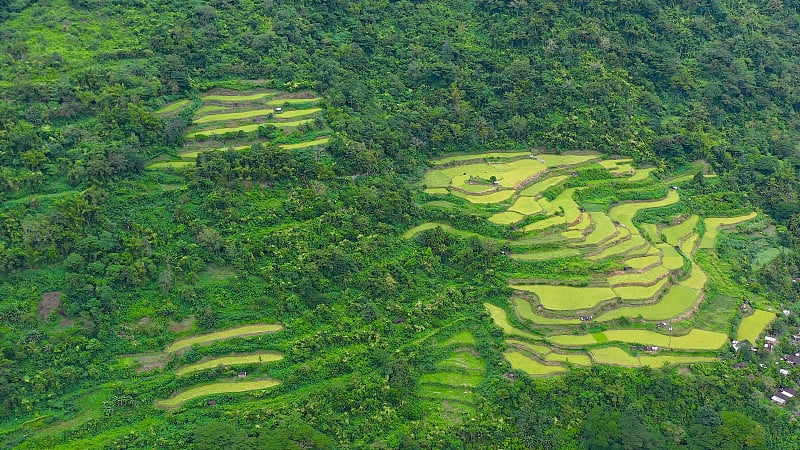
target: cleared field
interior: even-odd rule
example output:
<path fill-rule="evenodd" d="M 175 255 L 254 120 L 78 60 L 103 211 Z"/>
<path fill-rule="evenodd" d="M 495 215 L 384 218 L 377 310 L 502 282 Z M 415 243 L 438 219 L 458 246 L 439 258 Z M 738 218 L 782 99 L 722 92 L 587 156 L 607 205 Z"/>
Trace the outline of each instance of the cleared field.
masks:
<path fill-rule="evenodd" d="M 585 154 L 581 155 L 577 154 L 562 154 L 558 155 L 552 154 L 540 154 L 539 159 L 545 161 L 548 168 L 563 166 L 568 166 L 580 164 L 599 158 L 600 154 Z"/>
<path fill-rule="evenodd" d="M 680 285 L 688 287 L 693 289 L 700 290 L 704 288 L 708 278 L 704 271 L 696 263 L 692 263 L 691 268 L 691 273 L 689 277 L 679 283 Z"/>
<path fill-rule="evenodd" d="M 640 316 L 645 320 L 666 320 L 679 316 L 691 308 L 697 301 L 700 295 L 700 291 L 683 286 L 678 285 L 671 286 L 664 296 L 656 303 L 649 305 L 625 307 L 615 309 L 594 318 L 594 320 L 599 322 L 613 320 L 622 317 L 636 318 Z"/>
<path fill-rule="evenodd" d="M 617 227 L 615 227 L 610 217 L 603 213 L 595 212 L 589 213 L 595 225 L 594 230 L 586 236 L 585 243 L 587 245 L 596 245 L 614 237 L 617 233 Z"/>
<path fill-rule="evenodd" d="M 527 196 L 534 197 L 540 194 L 547 189 L 551 187 L 555 186 L 559 184 L 569 177 L 562 175 L 554 176 L 538 182 L 526 188 L 520 192 L 520 196 Z"/>
<path fill-rule="evenodd" d="M 638 202 L 633 202 L 623 203 L 612 208 L 609 212 L 609 216 L 613 219 L 628 227 L 631 230 L 635 229 L 632 219 L 639 210 L 655 208 L 676 204 L 679 200 L 678 192 L 670 190 L 664 199 L 654 201 Z"/>
<path fill-rule="evenodd" d="M 516 212 L 506 211 L 492 215 L 488 220 L 493 223 L 500 225 L 508 225 L 516 223 L 522 220 L 524 216 Z"/>
<path fill-rule="evenodd" d="M 536 214 L 542 212 L 542 208 L 538 201 L 534 198 L 529 196 L 520 196 L 508 210 L 516 212 L 525 215 L 531 215 Z"/>
<path fill-rule="evenodd" d="M 217 382 L 193 387 L 179 393 L 167 399 L 156 402 L 157 406 L 168 408 L 174 408 L 179 406 L 188 401 L 198 397 L 217 394 L 234 393 L 266 389 L 279 385 L 281 381 L 269 379 L 261 379 L 263 380 L 243 381 L 233 381 Z"/>
<path fill-rule="evenodd" d="M 633 269 L 640 270 L 646 267 L 651 266 L 660 262 L 660 257 L 657 255 L 648 255 L 646 256 L 636 257 L 625 260 L 625 264 L 633 268 Z"/>
<path fill-rule="evenodd" d="M 319 138 L 314 140 L 291 144 L 281 144 L 279 145 L 281 148 L 289 150 L 305 148 L 327 144 L 333 138 L 329 137 Z"/>
<path fill-rule="evenodd" d="M 650 175 L 656 168 L 647 168 L 645 169 L 637 169 L 634 175 L 633 175 L 627 179 L 632 182 L 641 181 L 647 179 Z"/>
<path fill-rule="evenodd" d="M 551 348 L 541 345 L 531 344 L 521 341 L 510 339 L 506 339 L 505 343 L 510 346 L 516 347 L 519 349 L 530 352 L 537 355 L 545 355 L 551 352 L 552 350 Z"/>
<path fill-rule="evenodd" d="M 302 120 L 282 122 L 272 122 L 257 124 L 251 124 L 235 127 L 221 128 L 206 130 L 201 130 L 187 134 L 187 138 L 194 138 L 199 135 L 210 136 L 223 135 L 229 133 L 245 132 L 246 133 L 256 131 L 260 126 L 273 125 L 278 128 L 295 127 L 299 126 L 303 124 L 313 122 L 314 119 L 302 119 Z"/>
<path fill-rule="evenodd" d="M 681 223 L 680 224 L 662 229 L 661 233 L 665 237 L 665 241 L 671 245 L 679 245 L 681 239 L 685 237 L 695 230 L 700 217 L 696 215 L 692 215 Z"/>
<path fill-rule="evenodd" d="M 158 162 L 148 165 L 146 169 L 155 169 L 153 170 L 172 168 L 184 168 L 190 166 L 194 166 L 196 162 L 192 161 L 167 161 L 163 162 Z"/>
<path fill-rule="evenodd" d="M 534 376 L 541 376 L 554 374 L 564 372 L 567 370 L 565 367 L 556 365 L 545 365 L 517 351 L 512 350 L 503 352 L 506 359 L 514 369 L 522 371 Z"/>
<path fill-rule="evenodd" d="M 218 367 L 219 366 L 226 366 L 248 364 L 265 363 L 283 360 L 283 355 L 275 352 L 265 352 L 261 353 L 248 355 L 231 356 L 216 358 L 181 367 L 175 371 L 176 376 L 182 376 L 190 373 Z"/>
<path fill-rule="evenodd" d="M 742 341 L 747 340 L 754 344 L 759 336 L 776 317 L 775 313 L 756 309 L 752 314 L 742 319 L 739 325 L 737 332 L 736 339 Z"/>
<path fill-rule="evenodd" d="M 418 381 L 421 383 L 432 383 L 445 385 L 455 387 L 477 387 L 481 382 L 483 377 L 480 375 L 469 375 L 460 373 L 444 372 L 439 372 L 435 373 L 423 374 Z"/>
<path fill-rule="evenodd" d="M 583 366 L 587 366 L 591 365 L 591 359 L 588 355 L 582 354 L 565 354 L 552 352 L 546 355 L 544 359 L 549 362 L 560 362 Z"/>
<path fill-rule="evenodd" d="M 577 310 L 591 308 L 604 301 L 612 299 L 617 296 L 611 288 L 601 287 L 583 287 L 561 286 L 535 285 L 512 285 L 511 288 L 534 293 L 539 299 L 544 308 L 552 310 Z"/>
<path fill-rule="evenodd" d="M 446 157 L 431 161 L 431 164 L 436 165 L 441 165 L 456 162 L 471 161 L 492 158 L 512 158 L 526 156 L 530 155 L 531 153 L 527 151 L 521 151 L 519 152 L 491 152 L 475 154 L 461 155 Z"/>
<path fill-rule="evenodd" d="M 312 98 L 298 98 L 276 99 L 267 101 L 266 104 L 271 106 L 286 105 L 286 104 L 291 105 L 309 103 L 314 103 L 318 102 L 322 99 L 318 97 Z"/>
<path fill-rule="evenodd" d="M 666 286 L 668 282 L 668 278 L 664 278 L 659 281 L 649 286 L 628 286 L 614 287 L 613 289 L 616 295 L 626 301 L 645 300 L 651 299 Z"/>
<path fill-rule="evenodd" d="M 452 336 L 447 340 L 440 344 L 445 347 L 450 346 L 459 345 L 472 346 L 476 345 L 477 341 L 473 335 L 467 331 L 463 331 Z"/>
<path fill-rule="evenodd" d="M 273 92 L 263 92 L 259 93 L 240 95 L 205 95 L 200 97 L 204 101 L 227 102 L 242 102 L 259 100 L 261 99 L 270 97 L 276 94 Z"/>
<path fill-rule="evenodd" d="M 624 284 L 635 284 L 643 286 L 649 286 L 664 278 L 669 272 L 662 266 L 655 266 L 644 272 L 633 272 L 616 275 L 608 277 L 608 281 L 611 286 L 614 287 Z"/>
<path fill-rule="evenodd" d="M 506 311 L 494 305 L 485 302 L 484 305 L 487 309 L 494 323 L 507 335 L 517 336 L 534 340 L 541 340 L 541 338 L 530 333 L 516 328 L 509 323 Z"/>
<path fill-rule="evenodd" d="M 438 384 L 421 384 L 416 393 L 421 397 L 439 400 L 448 400 L 471 403 L 474 401 L 474 395 L 470 388 L 464 388 L 450 387 Z"/>
<path fill-rule="evenodd" d="M 594 349 L 590 352 L 595 362 L 601 364 L 617 365 L 631 367 L 650 366 L 648 367 L 660 368 L 667 364 L 690 364 L 716 361 L 714 357 L 694 356 L 662 356 L 644 355 L 636 357 L 617 347 L 606 347 L 608 348 Z"/>
<path fill-rule="evenodd" d="M 425 193 L 435 195 L 449 195 L 450 191 L 445 188 L 441 188 L 435 187 L 433 188 L 428 188 L 424 190 Z"/>
<path fill-rule="evenodd" d="M 218 332 L 195 336 L 179 340 L 175 342 L 166 348 L 166 352 L 171 353 L 189 347 L 196 344 L 201 345 L 211 343 L 215 341 L 234 338 L 264 334 L 269 334 L 277 332 L 283 329 L 283 326 L 279 324 L 256 324 L 254 325 L 247 325 Z"/>
<path fill-rule="evenodd" d="M 199 124 L 243 119 L 267 116 L 272 114 L 277 118 L 289 118 L 300 117 L 313 114 L 321 111 L 321 108 L 309 108 L 311 109 L 290 110 L 279 113 L 275 113 L 274 109 L 263 109 L 208 115 L 194 119 L 192 123 Z"/>
<path fill-rule="evenodd" d="M 498 203 L 510 199 L 514 194 L 514 190 L 501 190 L 499 191 L 484 195 L 475 195 L 467 194 L 457 191 L 451 191 L 450 193 L 456 196 L 466 199 L 472 203 L 481 204 Z"/>
<path fill-rule="evenodd" d="M 576 325 L 582 322 L 578 319 L 565 319 L 551 318 L 538 315 L 534 310 L 530 302 L 524 299 L 515 297 L 510 300 L 515 307 L 516 313 L 520 319 L 536 324 L 547 325 Z"/>
<path fill-rule="evenodd" d="M 723 346 L 728 338 L 725 334 L 696 329 L 692 329 L 686 336 L 671 336 L 645 330 L 610 330 L 592 335 L 568 335 L 552 336 L 547 339 L 554 344 L 573 347 L 586 346 L 611 341 L 635 344 L 650 345 L 681 350 L 716 350 Z"/>
<path fill-rule="evenodd" d="M 709 249 L 714 248 L 716 239 L 719 233 L 719 227 L 737 224 L 755 218 L 757 215 L 756 211 L 743 216 L 724 218 L 708 218 L 704 219 L 706 227 L 706 230 L 700 243 L 699 248 L 704 249 Z"/>
<path fill-rule="evenodd" d="M 436 364 L 437 370 L 461 372 L 477 372 L 484 373 L 486 364 L 485 361 L 470 351 L 459 351 Z"/>
<path fill-rule="evenodd" d="M 168 104 L 157 110 L 154 113 L 158 115 L 168 115 L 179 112 L 185 108 L 191 101 L 187 99 L 183 99 Z"/>
<path fill-rule="evenodd" d="M 564 248 L 546 251 L 540 251 L 529 253 L 517 253 L 509 255 L 511 259 L 522 261 L 543 261 L 568 257 L 579 256 L 580 252 L 576 249 Z"/>

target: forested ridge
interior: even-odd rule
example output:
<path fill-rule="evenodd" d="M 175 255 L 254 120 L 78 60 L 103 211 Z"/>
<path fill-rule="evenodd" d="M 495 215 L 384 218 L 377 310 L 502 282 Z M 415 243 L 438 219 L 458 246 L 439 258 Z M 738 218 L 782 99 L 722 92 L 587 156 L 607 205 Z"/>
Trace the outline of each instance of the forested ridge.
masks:
<path fill-rule="evenodd" d="M 800 448 L 795 403 L 777 407 L 768 400 L 777 387 L 797 387 L 800 372 L 778 374 L 778 358 L 796 351 L 789 335 L 798 333 L 800 203 L 797 173 L 800 130 L 800 2 L 792 1 L 431 1 L 314 1 L 0 0 L 0 446 L 27 448 L 647 448 Z M 503 356 L 503 334 L 489 318 L 483 303 L 508 301 L 507 279 L 521 269 L 544 273 L 585 267 L 581 261 L 515 264 L 498 243 L 513 231 L 491 224 L 464 200 L 453 210 L 420 207 L 436 200 L 417 187 L 432 158 L 447 154 L 529 149 L 549 153 L 585 150 L 633 158 L 635 165 L 654 167 L 656 177 L 694 176 L 680 191 L 687 201 L 671 212 L 731 216 L 757 210 L 767 214 L 741 233 L 722 234 L 717 251 L 699 259 L 719 282 L 709 290 L 703 323 L 731 336 L 736 325 L 714 321 L 715 308 L 755 297 L 781 314 L 769 328 L 781 340 L 777 352 L 721 349 L 718 363 L 656 369 L 606 366 L 572 367 L 566 375 L 534 379 L 510 368 Z M 292 141 L 330 129 L 331 140 L 322 147 L 293 148 L 274 142 L 204 153 L 186 170 L 146 170 L 150 160 L 180 155 L 204 94 L 268 90 L 319 95 L 320 119 L 292 134 L 261 128 L 255 134 Z M 225 394 L 171 410 L 156 403 L 188 387 L 243 373 L 237 365 L 176 377 L 175 369 L 214 357 L 260 350 L 281 353 L 280 361 L 246 366 L 249 376 L 280 380 L 280 386 L 248 394 Z M 169 355 L 164 349 L 178 338 L 256 323 L 281 323 L 283 331 L 222 341 Z M 465 406 L 455 407 L 429 392 L 458 357 L 473 365 L 459 373 L 477 382 L 462 390 Z M 599 187 L 581 192 L 580 202 L 638 200 L 642 190 L 627 194 Z M 466 235 L 432 229 L 407 240 L 402 233 L 423 222 L 446 222 Z M 169 115 L 157 111 L 180 99 L 191 106 Z M 143 354 L 160 361 L 153 371 L 142 371 Z M 589 169 L 574 175 L 592 181 L 605 177 Z M 697 166 L 718 178 L 695 176 Z M 602 332 L 602 326 L 586 325 L 587 333 Z M 644 218 L 665 222 L 656 212 Z"/>

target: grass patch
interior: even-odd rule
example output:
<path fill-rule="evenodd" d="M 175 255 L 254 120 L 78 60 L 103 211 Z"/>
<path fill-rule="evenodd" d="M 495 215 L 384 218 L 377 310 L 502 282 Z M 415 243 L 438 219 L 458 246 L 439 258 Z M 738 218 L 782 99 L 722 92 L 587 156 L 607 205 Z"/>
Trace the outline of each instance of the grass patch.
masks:
<path fill-rule="evenodd" d="M 742 341 L 747 340 L 754 344 L 759 336 L 772 321 L 776 319 L 776 315 L 772 312 L 755 309 L 751 315 L 743 318 L 739 325 L 737 332 L 736 339 Z"/>
<path fill-rule="evenodd" d="M 469 346 L 473 346 L 477 344 L 477 341 L 473 335 L 467 331 L 466 331 L 455 334 L 445 341 L 440 344 L 445 347 L 449 346 L 460 345 Z"/>
<path fill-rule="evenodd" d="M 518 253 L 509 255 L 511 259 L 522 261 L 545 261 L 562 258 L 578 256 L 581 254 L 577 249 L 563 248 L 554 250 L 546 251 L 540 251 L 529 253 Z"/>
<path fill-rule="evenodd" d="M 665 320 L 680 316 L 692 307 L 699 300 L 700 291 L 683 286 L 671 286 L 666 293 L 657 303 L 650 305 L 624 307 L 612 310 L 597 317 L 594 320 L 599 322 L 612 320 L 624 317 L 636 318 L 641 316 L 643 320 Z"/>
<path fill-rule="evenodd" d="M 552 310 L 575 310 L 592 308 L 601 302 L 615 298 L 617 296 L 611 288 L 603 287 L 583 287 L 561 286 L 537 285 L 513 285 L 511 288 L 534 293 L 538 298 L 543 307 Z"/>
<path fill-rule="evenodd" d="M 155 402 L 157 406 L 167 408 L 176 408 L 188 401 L 199 397 L 218 394 L 237 393 L 250 391 L 267 389 L 279 385 L 281 381 L 270 379 L 260 379 L 262 380 L 244 381 L 232 381 L 218 382 L 192 387 L 174 395 L 167 399 Z"/>
<path fill-rule="evenodd" d="M 568 370 L 564 367 L 559 365 L 546 365 L 533 359 L 522 353 L 512 350 L 508 350 L 502 353 L 513 369 L 520 370 L 530 375 L 537 376 L 544 376 L 565 372 Z"/>
<path fill-rule="evenodd" d="M 706 230 L 700 243 L 699 248 L 704 249 L 710 249 L 715 247 L 715 243 L 721 227 L 736 224 L 753 219 L 757 216 L 756 212 L 749 213 L 751 214 L 741 216 L 724 218 L 708 218 L 704 219 L 706 227 Z"/>
<path fill-rule="evenodd" d="M 416 394 L 421 397 L 439 400 L 450 400 L 460 402 L 473 403 L 475 395 L 470 389 L 451 387 L 436 384 L 420 384 Z"/>
<path fill-rule="evenodd" d="M 484 303 L 484 305 L 487 309 L 494 323 L 500 328 L 501 328 L 506 335 L 510 335 L 517 336 L 534 340 L 541 340 L 541 338 L 530 333 L 516 328 L 508 322 L 508 318 L 505 310 L 489 303 Z"/>
<path fill-rule="evenodd" d="M 269 334 L 277 332 L 283 329 L 283 326 L 279 324 L 256 324 L 254 325 L 247 325 L 213 333 L 190 337 L 176 341 L 166 348 L 166 352 L 171 353 L 195 345 L 202 345 L 211 343 L 215 341 L 240 337 L 264 334 Z"/>
<path fill-rule="evenodd" d="M 226 366 L 265 363 L 278 361 L 283 359 L 283 355 L 275 352 L 265 352 L 256 354 L 233 356 L 229 356 L 211 359 L 182 367 L 175 371 L 176 376 L 183 376 L 190 373 L 218 367 L 219 366 Z"/>
<path fill-rule="evenodd" d="M 455 387 L 468 387 L 473 388 L 479 385 L 483 378 L 481 375 L 468 375 L 460 373 L 442 372 L 437 373 L 423 374 L 420 378 L 419 382 L 423 384 L 429 384 L 433 383 Z"/>

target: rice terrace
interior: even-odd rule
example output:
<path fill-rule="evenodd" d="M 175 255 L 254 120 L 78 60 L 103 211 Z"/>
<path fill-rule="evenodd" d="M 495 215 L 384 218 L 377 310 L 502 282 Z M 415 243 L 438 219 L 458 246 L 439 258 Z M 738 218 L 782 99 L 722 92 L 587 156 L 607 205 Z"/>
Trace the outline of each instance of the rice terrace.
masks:
<path fill-rule="evenodd" d="M 223 88 L 215 88 L 194 99 L 182 99 L 166 105 L 154 112 L 163 117 L 171 117 L 181 113 L 189 118 L 190 122 L 185 134 L 183 148 L 174 155 L 160 157 L 150 162 L 148 168 L 154 170 L 176 170 L 193 166 L 199 155 L 216 150 L 246 150 L 257 144 L 276 145 L 285 150 L 292 150 L 326 145 L 330 140 L 330 130 L 322 123 L 320 103 L 322 99 L 308 91 L 288 92 L 257 87 L 257 81 L 254 88 L 247 90 L 235 90 Z"/>
<path fill-rule="evenodd" d="M 697 175 L 703 166 L 693 166 L 694 173 L 667 178 L 654 168 L 635 168 L 630 159 L 604 159 L 596 153 L 540 154 L 524 151 L 449 156 L 435 161 L 420 183 L 420 206 L 432 211 L 459 210 L 484 219 L 491 234 L 460 228 L 444 220 L 420 224 L 404 233 L 408 239 L 436 231 L 495 243 L 509 261 L 506 275 L 511 294 L 505 302 L 486 302 L 485 307 L 492 321 L 506 335 L 504 357 L 512 367 L 536 377 L 565 373 L 570 365 L 606 364 L 630 367 L 697 364 L 716 360 L 716 353 L 732 339 L 756 341 L 775 316 L 757 297 L 747 299 L 755 308 L 747 310 L 738 330 L 733 330 L 729 321 L 737 312 L 737 304 L 722 311 L 707 299 L 709 283 L 728 283 L 709 276 L 705 262 L 714 257 L 717 236 L 759 216 L 752 210 L 735 217 L 716 217 L 689 210 L 680 188 L 700 176 L 713 183 L 714 174 Z"/>

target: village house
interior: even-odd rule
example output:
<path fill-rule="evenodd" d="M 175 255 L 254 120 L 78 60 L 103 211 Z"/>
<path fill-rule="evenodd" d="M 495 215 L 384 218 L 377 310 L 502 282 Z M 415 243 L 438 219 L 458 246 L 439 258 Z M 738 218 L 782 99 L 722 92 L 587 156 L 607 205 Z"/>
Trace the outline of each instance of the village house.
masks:
<path fill-rule="evenodd" d="M 793 355 L 784 355 L 782 359 L 787 362 L 793 366 L 800 364 L 800 353 L 797 353 Z"/>
<path fill-rule="evenodd" d="M 779 388 L 771 398 L 773 402 L 780 405 L 784 405 L 788 400 L 797 396 L 797 391 L 793 389 L 789 388 Z"/>
<path fill-rule="evenodd" d="M 771 336 L 765 336 L 764 341 L 765 341 L 764 346 L 764 348 L 766 348 L 771 351 L 773 351 L 775 346 L 776 345 L 778 340 L 775 337 Z"/>

